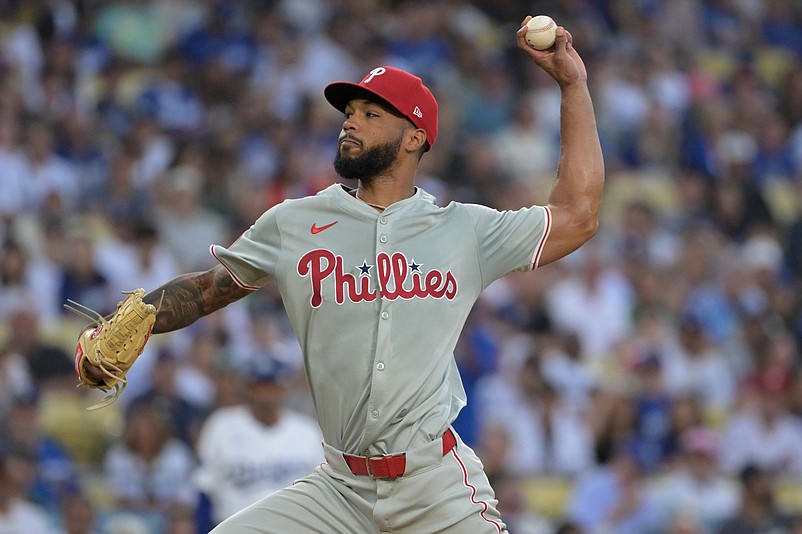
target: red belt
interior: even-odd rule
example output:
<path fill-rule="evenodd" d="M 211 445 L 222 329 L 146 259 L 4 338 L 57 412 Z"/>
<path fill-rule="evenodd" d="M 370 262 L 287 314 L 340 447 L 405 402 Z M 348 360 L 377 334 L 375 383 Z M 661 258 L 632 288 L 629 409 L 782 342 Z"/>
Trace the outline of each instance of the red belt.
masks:
<path fill-rule="evenodd" d="M 343 454 L 346 463 L 354 475 L 363 475 L 378 479 L 394 479 L 404 474 L 406 466 L 406 452 L 394 455 L 374 456 L 356 456 Z M 447 454 L 453 449 L 456 444 L 456 437 L 450 428 L 444 434 L 442 438 L 443 456 Z"/>

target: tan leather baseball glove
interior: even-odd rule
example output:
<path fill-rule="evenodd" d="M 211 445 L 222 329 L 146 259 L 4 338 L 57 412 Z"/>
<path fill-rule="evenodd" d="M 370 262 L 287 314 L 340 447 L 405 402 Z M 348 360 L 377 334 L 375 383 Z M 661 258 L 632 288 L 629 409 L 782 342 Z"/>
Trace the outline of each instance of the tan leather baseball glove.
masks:
<path fill-rule="evenodd" d="M 151 334 L 158 310 L 156 306 L 143 302 L 144 290 L 140 288 L 129 292 L 123 292 L 127 297 L 118 303 L 116 311 L 107 319 L 96 312 L 74 301 L 64 305 L 69 310 L 91 320 L 93 324 L 84 329 L 79 337 L 75 351 L 75 368 L 81 385 L 105 391 L 114 390 L 99 403 L 89 407 L 90 410 L 99 408 L 112 404 L 119 396 L 127 385 L 126 373 L 141 354 Z M 106 376 L 100 379 L 87 375 L 84 365 L 85 360 L 100 369 Z M 94 316 L 79 310 L 76 306 L 91 312 Z"/>

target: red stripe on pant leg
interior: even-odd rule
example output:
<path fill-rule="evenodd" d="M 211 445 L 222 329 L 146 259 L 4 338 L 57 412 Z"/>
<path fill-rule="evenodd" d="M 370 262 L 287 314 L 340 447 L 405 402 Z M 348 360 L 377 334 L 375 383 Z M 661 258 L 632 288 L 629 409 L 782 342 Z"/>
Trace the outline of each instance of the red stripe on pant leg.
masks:
<path fill-rule="evenodd" d="M 469 483 L 467 470 L 464 464 L 458 455 L 456 449 L 452 449 L 451 453 L 459 464 L 463 474 L 463 485 L 471 490 L 471 500 L 473 504 L 482 506 L 482 510 L 479 515 L 488 523 L 494 526 L 499 534 L 501 534 L 502 530 L 501 526 L 496 522 L 488 518 L 485 513 L 490 506 L 484 501 L 477 501 L 476 498 L 477 491 L 476 487 Z"/>

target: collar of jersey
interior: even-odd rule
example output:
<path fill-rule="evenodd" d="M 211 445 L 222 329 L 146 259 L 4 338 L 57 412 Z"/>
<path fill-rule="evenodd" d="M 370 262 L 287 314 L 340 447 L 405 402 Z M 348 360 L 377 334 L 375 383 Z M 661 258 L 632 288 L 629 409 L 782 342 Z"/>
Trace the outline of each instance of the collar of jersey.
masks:
<path fill-rule="evenodd" d="M 369 216 L 373 219 L 381 215 L 396 214 L 411 209 L 415 206 L 428 205 L 436 205 L 436 198 L 419 187 L 415 186 L 415 193 L 411 196 L 395 203 L 387 207 L 384 211 L 380 212 L 355 197 L 348 192 L 354 189 L 343 184 L 335 183 L 322 191 L 318 194 L 330 193 L 341 199 L 341 204 L 355 213 Z"/>

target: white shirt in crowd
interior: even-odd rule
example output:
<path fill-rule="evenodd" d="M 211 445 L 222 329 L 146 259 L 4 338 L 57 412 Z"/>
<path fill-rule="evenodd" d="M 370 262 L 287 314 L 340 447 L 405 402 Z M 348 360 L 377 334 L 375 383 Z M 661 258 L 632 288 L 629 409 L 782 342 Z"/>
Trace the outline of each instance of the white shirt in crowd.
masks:
<path fill-rule="evenodd" d="M 62 531 L 53 526 L 49 520 L 47 513 L 42 508 L 37 505 L 22 499 L 12 498 L 8 504 L 7 510 L 0 514 L 0 534 L 19 534 L 24 533 L 57 534 Z"/>
<path fill-rule="evenodd" d="M 212 504 L 212 518 L 218 522 L 273 492 L 291 485 L 298 479 L 309 474 L 323 462 L 322 436 L 316 421 L 310 417 L 287 410 L 283 410 L 277 424 L 269 426 L 255 419 L 246 405 L 220 408 L 209 416 L 203 425 L 196 447 L 200 461 L 200 466 L 194 477 L 197 488 L 208 495 Z"/>
<path fill-rule="evenodd" d="M 791 415 L 781 415 L 772 425 L 766 425 L 761 417 L 755 412 L 745 411 L 734 415 L 724 430 L 723 443 L 728 444 L 721 450 L 721 466 L 727 472 L 735 474 L 749 464 L 753 463 L 768 469 L 777 469 L 781 472 L 798 475 L 802 473 L 802 419 Z"/>

